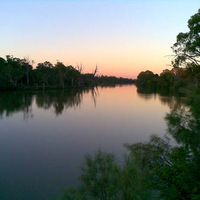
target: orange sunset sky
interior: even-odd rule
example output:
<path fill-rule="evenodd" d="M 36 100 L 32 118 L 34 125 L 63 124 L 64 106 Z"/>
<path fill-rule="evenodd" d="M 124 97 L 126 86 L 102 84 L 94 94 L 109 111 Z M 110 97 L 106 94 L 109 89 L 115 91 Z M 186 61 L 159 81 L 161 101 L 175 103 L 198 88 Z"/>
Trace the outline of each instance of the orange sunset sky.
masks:
<path fill-rule="evenodd" d="M 138 0 L 73 0 L 15 0 L 0 0 L 1 9 L 0 16 L 1 27 L 0 36 L 0 56 L 10 55 L 21 58 L 25 57 L 35 61 L 35 65 L 40 62 L 49 61 L 55 64 L 58 59 L 65 64 L 74 66 L 82 64 L 84 68 L 84 73 L 88 72 L 92 72 L 97 63 L 98 66 L 98 75 L 111 75 L 132 78 L 136 78 L 141 71 L 149 70 L 159 74 L 166 68 L 170 69 L 171 57 L 168 55 L 172 55 L 171 46 L 175 43 L 178 32 L 187 32 L 187 21 L 191 15 L 195 14 L 199 8 L 199 0 L 146 0 L 142 1 Z"/>

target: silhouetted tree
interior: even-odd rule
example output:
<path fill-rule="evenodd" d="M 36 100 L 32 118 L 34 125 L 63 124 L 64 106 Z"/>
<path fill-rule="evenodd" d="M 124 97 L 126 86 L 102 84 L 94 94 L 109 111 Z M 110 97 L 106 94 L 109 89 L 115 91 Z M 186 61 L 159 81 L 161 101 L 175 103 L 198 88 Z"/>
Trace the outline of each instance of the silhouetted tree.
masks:
<path fill-rule="evenodd" d="M 175 76 L 170 70 L 166 69 L 167 70 L 163 70 L 163 71 L 160 75 L 158 81 L 158 87 L 160 91 L 165 91 L 169 93 L 171 91 L 172 91 L 175 80 L 176 79 Z"/>
<path fill-rule="evenodd" d="M 5 83 L 6 78 L 4 72 L 6 65 L 6 60 L 1 57 L 0 58 L 0 85 L 4 85 Z"/>
<path fill-rule="evenodd" d="M 74 67 L 72 65 L 66 66 L 61 62 L 58 61 L 55 65 L 47 61 L 42 63 L 38 63 L 35 69 L 33 69 L 33 65 L 34 61 L 30 61 L 27 57 L 22 59 L 13 57 L 7 54 L 6 59 L 0 57 L 0 90 L 5 89 L 14 89 L 12 88 L 19 89 L 43 89 L 58 88 L 62 87 L 63 89 L 69 87 L 83 87 L 87 86 L 92 87 L 96 86 L 100 84 L 117 84 L 132 83 L 131 79 L 112 77 L 103 76 L 97 77 L 98 67 L 96 66 L 93 72 L 89 73 L 83 74 L 83 70 L 82 63 L 80 66 Z"/>
<path fill-rule="evenodd" d="M 34 73 L 36 78 L 36 83 L 38 84 L 42 84 L 43 89 L 45 89 L 45 86 L 48 85 L 52 75 L 53 66 L 50 62 L 46 61 L 43 63 L 38 63 L 38 64 L 35 70 L 34 69 Z"/>
<path fill-rule="evenodd" d="M 154 91 L 155 92 L 157 88 L 157 83 L 158 75 L 153 73 L 153 72 L 148 70 L 144 72 L 141 72 L 137 77 L 137 82 L 136 82 L 139 89 L 142 89 L 146 91 L 146 92 L 150 91 Z"/>
<path fill-rule="evenodd" d="M 15 89 L 17 86 L 17 84 L 19 80 L 23 77 L 22 64 L 21 59 L 13 57 L 14 56 L 7 55 L 6 57 L 6 61 L 4 67 L 2 71 L 3 71 L 3 75 L 4 75 L 7 82 L 11 83 L 14 87 Z"/>
<path fill-rule="evenodd" d="M 180 67 L 182 66 L 190 69 L 190 70 L 197 82 L 198 79 L 199 81 L 200 75 L 200 8 L 197 13 L 190 17 L 188 21 L 188 25 L 189 31 L 185 33 L 180 32 L 177 36 L 176 43 L 174 44 L 172 48 L 175 54 L 175 58 L 172 63 L 174 67 Z"/>
<path fill-rule="evenodd" d="M 21 60 L 22 69 L 26 77 L 26 84 L 29 85 L 30 81 L 30 74 L 33 68 L 32 65 L 34 62 L 35 61 L 29 61 L 31 60 L 25 58 Z"/>
<path fill-rule="evenodd" d="M 63 88 L 65 87 L 65 83 L 67 76 L 68 71 L 66 67 L 63 63 L 58 61 L 55 65 L 54 70 L 54 71 L 56 74 L 57 80 L 60 84 L 62 87 Z"/>
<path fill-rule="evenodd" d="M 110 200 L 122 200 L 120 199 L 128 200 L 132 200 L 139 199 L 146 200 L 157 199 L 152 195 L 153 191 L 149 189 L 148 176 L 148 170 L 144 168 L 140 168 L 135 159 L 131 155 L 127 155 L 124 159 L 124 164 L 121 168 L 117 164 L 114 154 L 110 153 L 103 152 L 100 150 L 95 153 L 95 156 L 88 155 L 85 157 L 84 164 L 82 168 L 82 175 L 80 176 L 81 184 L 78 188 L 68 188 L 64 190 L 63 200 L 76 199 L 84 199 L 91 200 L 89 199 Z"/>

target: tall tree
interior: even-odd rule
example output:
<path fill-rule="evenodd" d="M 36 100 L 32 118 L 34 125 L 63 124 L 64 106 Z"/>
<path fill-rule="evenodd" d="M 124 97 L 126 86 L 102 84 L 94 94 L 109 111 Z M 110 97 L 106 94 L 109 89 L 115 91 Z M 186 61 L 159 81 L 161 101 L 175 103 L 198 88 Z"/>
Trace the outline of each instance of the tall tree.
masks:
<path fill-rule="evenodd" d="M 164 92 L 164 91 L 170 93 L 168 92 L 172 91 L 172 89 L 174 85 L 175 80 L 176 78 L 174 73 L 171 73 L 173 72 L 167 69 L 165 69 L 160 75 L 159 79 L 158 80 L 158 87 L 159 91 Z"/>
<path fill-rule="evenodd" d="M 43 87 L 44 90 L 45 86 L 49 84 L 49 81 L 50 79 L 53 66 L 50 62 L 46 61 L 43 63 L 38 63 L 38 66 L 37 64 L 36 70 L 34 70 L 37 81 L 36 79 L 37 84 L 38 83 L 42 83 Z"/>
<path fill-rule="evenodd" d="M 190 69 L 190 73 L 193 74 L 196 79 L 200 79 L 200 8 L 197 13 L 192 16 L 191 17 L 188 21 L 188 25 L 189 31 L 185 33 L 180 32 L 177 36 L 176 42 L 172 47 L 173 51 L 175 54 L 175 58 L 172 63 L 174 67 L 178 67 L 182 66 Z"/>
<path fill-rule="evenodd" d="M 0 58 L 0 84 L 2 85 L 4 83 L 5 79 L 4 70 L 5 70 L 6 60 L 1 57 Z"/>
<path fill-rule="evenodd" d="M 71 86 L 73 87 L 75 84 L 77 85 L 79 81 L 80 73 L 77 69 L 70 65 L 69 67 L 68 65 L 66 71 L 67 69 L 67 78 L 70 85 Z"/>
<path fill-rule="evenodd" d="M 21 59 L 13 57 L 14 56 L 7 55 L 6 58 L 5 69 L 4 67 L 3 73 L 7 81 L 10 83 L 16 88 L 17 86 L 18 81 L 23 77 L 23 72 L 22 68 Z"/>
<path fill-rule="evenodd" d="M 65 86 L 65 83 L 68 71 L 66 66 L 61 62 L 58 61 L 55 65 L 54 69 L 56 73 L 58 82 L 61 84 L 62 88 L 66 87 Z"/>
<path fill-rule="evenodd" d="M 28 58 L 25 58 L 21 60 L 22 70 L 23 70 L 26 77 L 26 84 L 29 85 L 30 79 L 30 73 L 33 67 L 32 66 L 33 62 L 34 63 L 33 59 L 31 62 Z"/>
<path fill-rule="evenodd" d="M 143 90 L 147 92 L 152 92 L 156 91 L 158 75 L 153 73 L 152 71 L 146 70 L 144 73 L 144 71 L 140 73 L 137 77 L 137 85 L 140 90 Z"/>

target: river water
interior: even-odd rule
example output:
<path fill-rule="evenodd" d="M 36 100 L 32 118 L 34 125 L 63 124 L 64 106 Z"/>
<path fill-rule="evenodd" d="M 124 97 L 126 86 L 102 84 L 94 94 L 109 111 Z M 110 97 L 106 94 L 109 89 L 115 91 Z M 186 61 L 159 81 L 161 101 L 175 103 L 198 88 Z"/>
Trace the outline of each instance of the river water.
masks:
<path fill-rule="evenodd" d="M 16 92 L 0 92 L 0 99 L 0 199 L 5 200 L 54 200 L 59 198 L 62 193 L 61 188 L 68 186 L 76 186 L 78 183 L 77 178 L 80 174 L 80 167 L 83 161 L 84 155 L 88 153 L 93 154 L 96 150 L 100 149 L 107 152 L 113 152 L 120 161 L 122 155 L 125 151 L 123 144 L 148 141 L 150 134 L 164 135 L 166 131 L 165 115 L 173 109 L 183 106 L 183 99 L 170 96 L 162 96 L 158 94 L 138 94 L 135 85 L 123 85 L 125 86 L 105 87 L 98 87 L 94 89 L 58 91 Z"/>

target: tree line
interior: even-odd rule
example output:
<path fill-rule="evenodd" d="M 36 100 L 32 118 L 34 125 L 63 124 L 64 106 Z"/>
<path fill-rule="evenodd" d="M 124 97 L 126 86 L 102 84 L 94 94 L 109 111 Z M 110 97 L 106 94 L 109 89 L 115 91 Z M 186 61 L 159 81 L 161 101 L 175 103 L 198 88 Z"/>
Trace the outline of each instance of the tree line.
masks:
<path fill-rule="evenodd" d="M 17 58 L 11 55 L 6 55 L 6 59 L 0 57 L 0 90 L 19 89 L 40 89 L 55 88 L 78 87 L 87 87 L 94 86 L 102 84 L 116 84 L 133 83 L 134 80 L 126 78 L 120 78 L 112 76 L 97 76 L 98 69 L 97 65 L 92 73 L 83 73 L 83 69 L 82 65 L 74 67 L 71 65 L 67 66 L 61 62 L 57 61 L 55 65 L 50 62 L 46 61 L 42 63 L 38 63 L 35 68 L 33 67 L 34 61 L 30 61 L 29 59 L 22 58 Z"/>
<path fill-rule="evenodd" d="M 187 88 L 188 89 L 190 87 L 195 86 L 198 82 L 194 75 L 192 74 L 188 68 L 175 67 L 170 70 L 168 69 L 163 70 L 163 71 L 160 75 L 156 74 L 149 70 L 144 71 L 140 73 L 137 77 L 137 84 L 138 92 L 155 92 L 167 94 L 183 94 Z"/>

